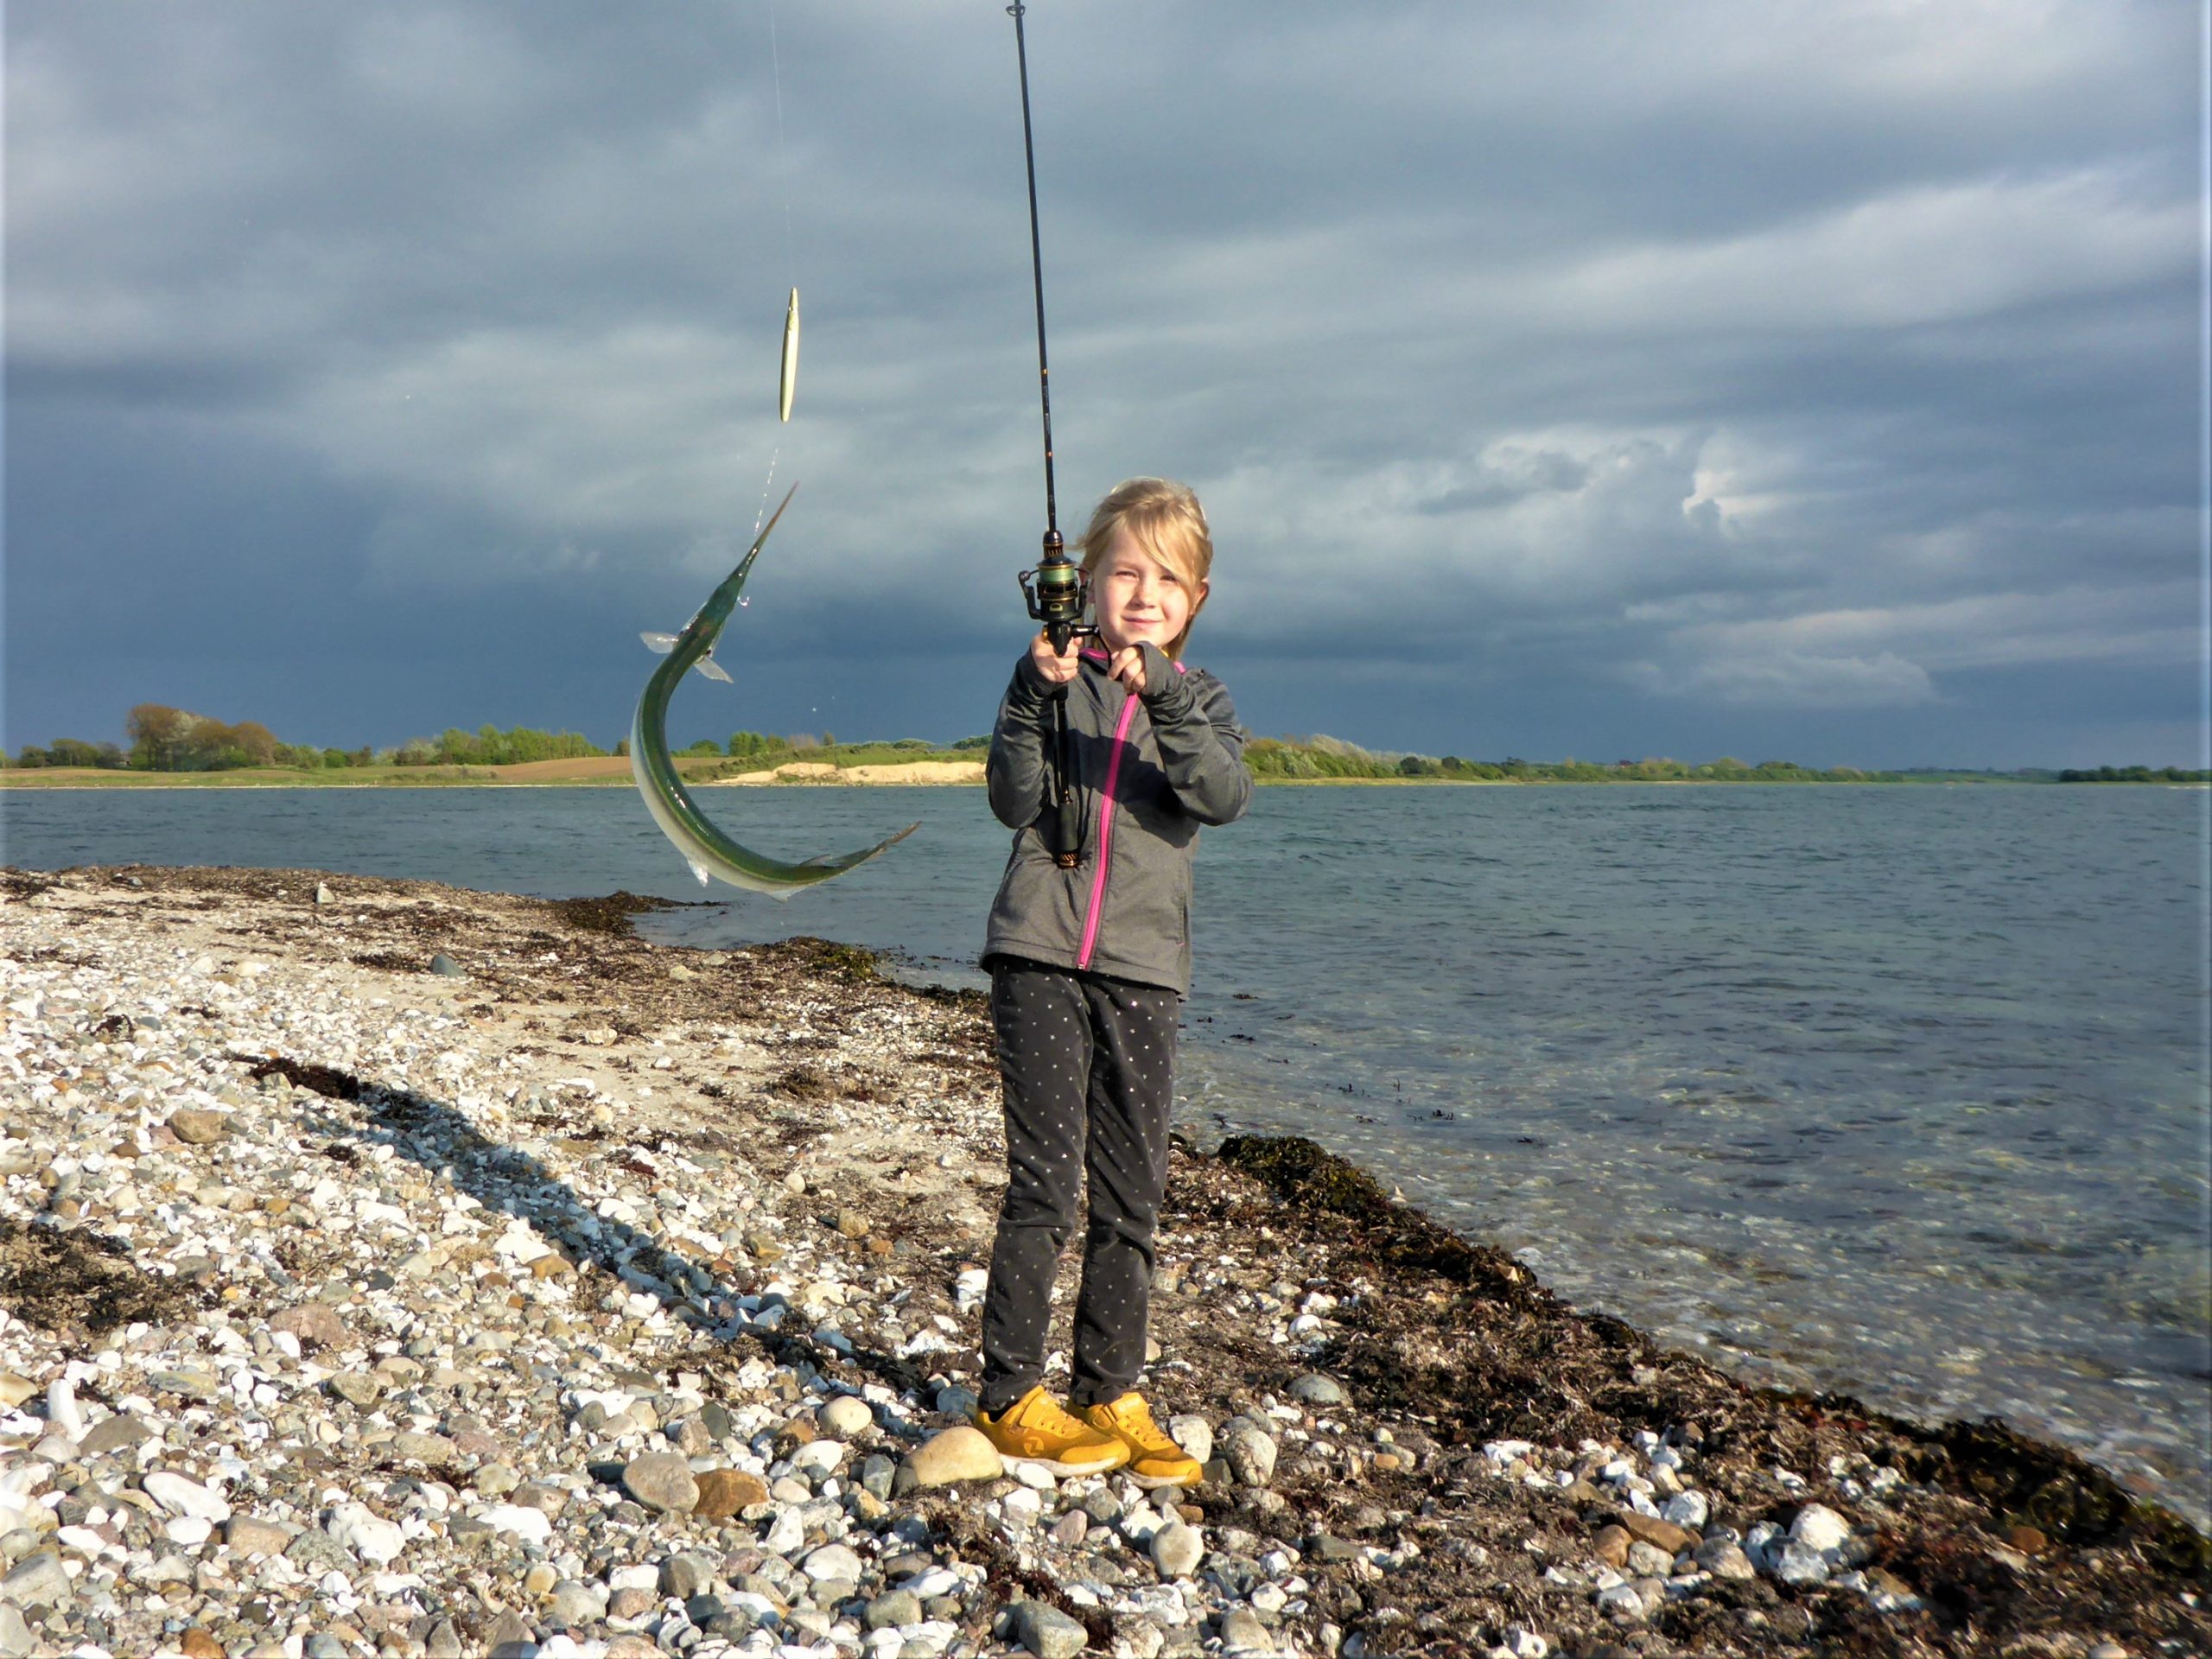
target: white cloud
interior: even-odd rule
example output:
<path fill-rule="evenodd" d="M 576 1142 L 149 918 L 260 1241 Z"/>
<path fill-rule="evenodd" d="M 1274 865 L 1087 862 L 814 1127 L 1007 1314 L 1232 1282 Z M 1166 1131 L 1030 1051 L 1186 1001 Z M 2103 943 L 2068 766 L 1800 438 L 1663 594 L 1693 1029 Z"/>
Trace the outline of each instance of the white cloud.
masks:
<path fill-rule="evenodd" d="M 1530 311 L 1561 326 L 1601 332 L 1665 326 L 1732 329 L 1897 328 L 1970 318 L 2023 305 L 2133 287 L 2186 273 L 2196 257 L 2197 206 L 2183 197 L 2149 195 L 2126 169 L 2097 168 L 2038 179 L 1980 179 L 1894 193 L 1836 211 L 1731 238 L 1637 246 L 1530 280 L 1519 300 Z"/>
<path fill-rule="evenodd" d="M 2196 660 L 2203 642 L 2189 613 L 2195 595 L 2187 585 L 2170 587 L 2107 589 L 2076 585 L 2056 592 L 1978 594 L 1924 604 L 1819 611 L 1738 620 L 1697 621 L 1667 630 L 1652 655 L 1630 663 L 1622 671 L 1629 683 L 1649 693 L 1713 698 L 1725 702 L 1844 708 L 1907 705 L 1938 696 L 1937 675 L 1954 670 L 2066 666 L 2105 661 L 2183 669 Z"/>

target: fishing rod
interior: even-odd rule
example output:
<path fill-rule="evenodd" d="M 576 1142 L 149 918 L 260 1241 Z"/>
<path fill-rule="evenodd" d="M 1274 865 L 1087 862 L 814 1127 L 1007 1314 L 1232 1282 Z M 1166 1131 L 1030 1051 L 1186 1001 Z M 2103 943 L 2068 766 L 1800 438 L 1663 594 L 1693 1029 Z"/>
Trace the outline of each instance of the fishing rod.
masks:
<path fill-rule="evenodd" d="M 1031 104 L 1027 69 L 1024 19 L 1027 7 L 1017 0 L 1005 8 L 1014 22 L 1020 85 L 1038 346 L 1047 524 L 1042 537 L 1042 556 L 1037 565 L 1018 573 L 1029 616 L 1041 623 L 1056 655 L 1064 655 L 1077 635 L 1095 635 L 1096 629 L 1082 622 L 1090 601 L 1088 575 L 1067 555 L 1057 525 L 1049 382 Z M 1052 696 L 1053 729 L 1048 792 L 1053 826 L 1050 849 L 1062 868 L 1076 868 L 1081 858 L 1080 811 L 1068 782 L 1072 767 L 1066 715 L 1067 687 L 1058 684 Z"/>

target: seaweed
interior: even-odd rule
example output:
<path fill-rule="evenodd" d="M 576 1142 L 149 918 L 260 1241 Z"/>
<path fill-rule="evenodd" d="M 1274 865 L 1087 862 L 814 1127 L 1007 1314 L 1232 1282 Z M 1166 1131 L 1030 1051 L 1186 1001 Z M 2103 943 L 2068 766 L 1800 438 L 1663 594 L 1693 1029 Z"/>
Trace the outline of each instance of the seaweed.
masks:
<path fill-rule="evenodd" d="M 632 915 L 686 906 L 685 902 L 618 890 L 608 895 L 595 897 L 579 897 L 544 901 L 546 908 L 563 923 L 575 931 L 625 938 L 634 937 Z"/>
<path fill-rule="evenodd" d="M 0 1306 L 29 1324 L 54 1332 L 96 1335 L 130 1323 L 171 1324 L 213 1304 L 215 1287 L 148 1274 L 134 1262 L 125 1241 L 87 1230 L 16 1221 L 0 1221 Z"/>

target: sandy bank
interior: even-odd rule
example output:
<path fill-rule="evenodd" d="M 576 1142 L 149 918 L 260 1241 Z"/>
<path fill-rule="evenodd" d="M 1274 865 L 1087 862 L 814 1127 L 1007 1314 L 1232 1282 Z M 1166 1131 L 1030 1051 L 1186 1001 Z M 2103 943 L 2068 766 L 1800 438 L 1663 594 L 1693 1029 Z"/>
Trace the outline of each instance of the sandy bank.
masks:
<path fill-rule="evenodd" d="M 823 784 L 885 785 L 973 785 L 984 782 L 983 761 L 919 762 L 838 767 L 824 762 L 786 762 L 772 769 L 747 772 L 734 777 L 713 780 L 701 786 Z"/>
<path fill-rule="evenodd" d="M 246 1652 L 324 1635 L 346 1653 L 480 1652 L 532 1642 L 557 1655 L 1061 1653 L 1489 1653 L 2027 1654 L 2212 1650 L 2201 1541 L 2064 1452 L 1983 1427 L 1917 1430 L 1839 1400 L 1770 1396 L 1557 1301 L 1507 1255 L 1447 1234 L 1300 1141 L 1176 1148 L 1161 1240 L 1151 1397 L 1214 1458 L 1210 1483 L 1179 1499 L 1024 1470 L 920 1485 L 974 1376 L 975 1300 L 1001 1178 L 995 1072 L 978 1000 L 901 989 L 856 953 L 813 940 L 725 953 L 653 947 L 628 932 L 624 897 L 559 904 L 308 872 L 142 870 L 0 876 L 0 1064 L 9 1073 L 0 1155 L 0 1646 L 17 1627 L 41 1650 Z"/>

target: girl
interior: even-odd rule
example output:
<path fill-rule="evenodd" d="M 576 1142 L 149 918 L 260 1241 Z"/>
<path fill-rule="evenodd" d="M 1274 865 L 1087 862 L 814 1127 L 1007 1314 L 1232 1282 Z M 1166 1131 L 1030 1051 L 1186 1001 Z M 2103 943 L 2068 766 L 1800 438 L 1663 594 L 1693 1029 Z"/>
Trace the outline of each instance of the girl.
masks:
<path fill-rule="evenodd" d="M 1100 503 L 1079 544 L 1102 649 L 1056 652 L 1042 632 L 1020 662 L 999 712 L 986 770 L 993 812 L 1016 834 L 989 920 L 985 957 L 1002 1079 L 1008 1166 L 982 1318 L 983 1372 L 976 1423 L 1002 1454 L 1040 1461 L 1062 1475 L 1122 1467 L 1147 1488 L 1196 1484 L 1202 1470 L 1156 1426 L 1136 1384 L 1144 1362 L 1154 1230 L 1166 1179 L 1173 1053 L 1179 1003 L 1189 985 L 1191 870 L 1200 825 L 1233 823 L 1248 809 L 1251 787 L 1231 701 L 1217 680 L 1179 661 L 1207 592 L 1212 548 L 1203 510 L 1187 486 L 1143 477 L 1121 484 Z M 1069 1412 L 1043 1389 L 1051 1289 L 1087 1177 L 1088 1207 Z M 1083 805 L 1080 847 L 1056 849 L 1047 792 L 1055 698 L 1065 697 L 1073 786 Z"/>

